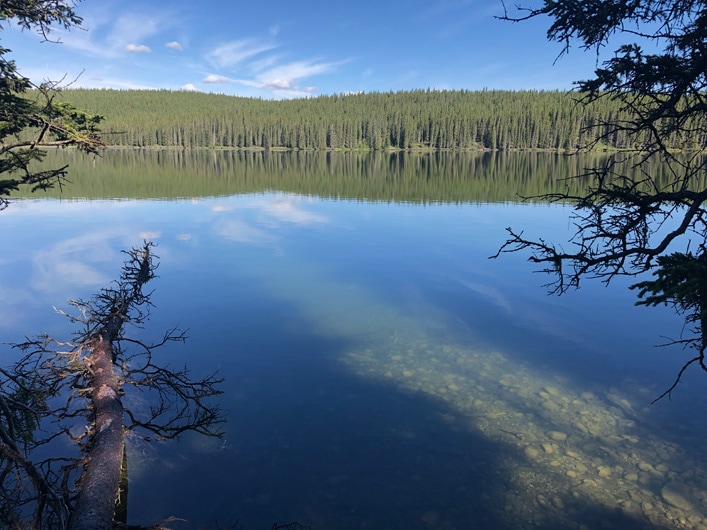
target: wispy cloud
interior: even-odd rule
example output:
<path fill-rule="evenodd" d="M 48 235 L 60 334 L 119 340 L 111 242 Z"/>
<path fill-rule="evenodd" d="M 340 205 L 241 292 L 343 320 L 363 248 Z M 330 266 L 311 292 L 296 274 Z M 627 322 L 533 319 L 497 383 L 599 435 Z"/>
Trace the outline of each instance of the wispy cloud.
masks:
<path fill-rule="evenodd" d="M 145 45 L 132 44 L 128 44 L 124 46 L 124 50 L 131 53 L 147 53 L 151 52 L 151 48 Z"/>
<path fill-rule="evenodd" d="M 84 26 L 88 31 L 56 31 L 57 36 L 66 47 L 87 55 L 107 59 L 117 58 L 126 53 L 146 53 L 152 50 L 144 42 L 163 31 L 170 23 L 167 16 L 162 13 L 158 15 L 153 15 L 142 12 L 125 12 L 116 17 L 114 13 L 95 10 L 84 19 Z"/>
<path fill-rule="evenodd" d="M 277 92 L 289 92 L 304 95 L 309 94 L 316 91 L 316 87 L 310 86 L 300 86 L 300 80 L 316 75 L 323 74 L 333 70 L 339 63 L 328 63 L 313 61 L 297 61 L 286 64 L 276 65 L 256 73 L 255 79 L 238 79 L 237 82 L 246 85 L 265 89 Z"/>
<path fill-rule="evenodd" d="M 160 31 L 160 22 L 158 18 L 145 15 L 144 13 L 124 13 L 116 19 L 106 39 L 106 41 L 112 49 L 116 50 L 121 48 L 132 53 L 143 53 L 151 51 L 149 47 L 143 44 L 135 44 L 155 35 Z"/>
<path fill-rule="evenodd" d="M 173 41 L 165 43 L 165 47 L 179 51 L 183 51 L 183 47 L 182 44 L 176 41 Z"/>
<path fill-rule="evenodd" d="M 249 39 L 245 39 L 222 44 L 213 49 L 206 54 L 206 58 L 212 65 L 222 68 L 229 68 L 237 65 L 250 58 L 278 47 L 270 43 L 264 43 Z"/>
<path fill-rule="evenodd" d="M 93 76 L 86 79 L 82 77 L 71 86 L 78 88 L 115 88 L 133 90 L 148 90 L 155 89 L 155 86 L 124 79 L 109 78 Z"/>

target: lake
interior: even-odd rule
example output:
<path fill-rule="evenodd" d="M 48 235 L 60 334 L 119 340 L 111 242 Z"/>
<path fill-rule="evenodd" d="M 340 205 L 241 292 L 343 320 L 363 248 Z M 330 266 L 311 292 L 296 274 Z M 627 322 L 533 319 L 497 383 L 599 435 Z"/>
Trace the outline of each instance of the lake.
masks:
<path fill-rule="evenodd" d="M 20 198 L 1 214 L 0 329 L 4 343 L 45 332 L 69 339 L 72 328 L 53 308 L 68 309 L 67 299 L 86 298 L 118 276 L 125 249 L 151 239 L 160 258 L 152 319 L 136 337 L 156 341 L 174 324 L 189 330 L 186 344 L 172 344 L 160 351 L 159 359 L 203 375 L 218 369 L 226 379 L 219 404 L 229 413 L 223 440 L 186 435 L 179 443 L 151 443 L 129 436 L 129 520 L 148 525 L 172 515 L 186 520 L 182 528 L 230 527 L 238 521 L 248 530 L 296 521 L 313 529 L 707 528 L 707 478 L 703 442 L 707 438 L 705 376 L 692 369 L 670 399 L 651 404 L 672 382 L 691 352 L 659 345 L 680 335 L 682 320 L 666 308 L 636 308 L 630 280 L 617 280 L 608 287 L 590 279 L 563 297 L 547 296 L 546 282 L 519 253 L 489 260 L 503 242 L 507 225 L 550 240 L 567 240 L 571 208 L 518 198 L 583 183 L 563 180 L 597 160 L 553 154 L 326 154 L 154 151 L 109 151 L 96 160 L 60 152 L 49 161 L 72 163 L 71 183 L 60 193 Z"/>

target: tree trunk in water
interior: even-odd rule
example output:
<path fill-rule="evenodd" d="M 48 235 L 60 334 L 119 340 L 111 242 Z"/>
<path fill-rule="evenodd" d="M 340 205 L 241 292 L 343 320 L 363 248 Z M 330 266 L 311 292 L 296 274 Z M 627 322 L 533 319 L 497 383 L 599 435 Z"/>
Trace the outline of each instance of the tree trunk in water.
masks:
<path fill-rule="evenodd" d="M 93 376 L 92 392 L 91 396 L 94 416 L 93 432 L 89 443 L 88 460 L 81 479 L 76 505 L 69 522 L 69 530 L 112 530 L 116 501 L 118 495 L 125 441 L 124 437 L 123 408 L 120 398 L 119 385 L 113 366 L 113 350 L 110 333 L 102 331 L 95 340 L 89 360 Z"/>

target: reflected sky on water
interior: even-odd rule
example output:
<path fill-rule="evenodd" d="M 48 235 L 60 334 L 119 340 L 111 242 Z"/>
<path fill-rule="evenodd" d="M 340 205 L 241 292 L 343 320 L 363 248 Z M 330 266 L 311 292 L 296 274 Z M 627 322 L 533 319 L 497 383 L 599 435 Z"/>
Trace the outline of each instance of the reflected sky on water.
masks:
<path fill-rule="evenodd" d="M 0 273 L 0 329 L 5 343 L 41 332 L 69 336 L 69 326 L 52 308 L 67 309 L 67 298 L 86 298 L 119 274 L 123 250 L 148 239 L 156 242 L 160 259 L 153 317 L 145 329 L 134 331 L 141 338 L 156 338 L 174 324 L 189 329 L 187 345 L 172 345 L 159 354 L 165 362 L 192 367 L 197 375 L 219 368 L 226 379 L 222 404 L 229 414 L 223 441 L 187 436 L 180 444 L 148 444 L 130 437 L 130 518 L 145 525 L 172 515 L 190 520 L 190 528 L 228 526 L 240 520 L 248 530 L 296 520 L 320 529 L 598 528 L 707 528 L 707 477 L 699 448 L 704 435 L 704 376 L 691 372 L 670 401 L 649 405 L 672 381 L 689 352 L 654 346 L 680 334 L 681 321 L 665 309 L 636 308 L 626 280 L 606 288 L 594 281 L 560 298 L 545 295 L 546 277 L 534 273 L 522 254 L 490 261 L 510 225 L 554 241 L 568 235 L 567 208 L 560 206 L 504 204 L 425 205 L 324 199 L 276 192 L 188 200 L 17 201 L 2 214 Z M 126 397 L 129 406 L 146 406 L 136 397 Z"/>

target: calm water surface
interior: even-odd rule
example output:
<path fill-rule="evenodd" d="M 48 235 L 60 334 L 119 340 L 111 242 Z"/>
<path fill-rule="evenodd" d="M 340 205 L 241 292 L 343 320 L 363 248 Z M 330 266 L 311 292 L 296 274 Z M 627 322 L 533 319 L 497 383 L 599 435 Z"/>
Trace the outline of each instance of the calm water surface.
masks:
<path fill-rule="evenodd" d="M 22 200 L 1 214 L 0 333 L 9 342 L 44 331 L 68 337 L 70 329 L 51 307 L 66 308 L 67 298 L 88 297 L 118 274 L 123 250 L 146 239 L 157 241 L 160 264 L 153 319 L 137 336 L 154 340 L 175 323 L 189 329 L 187 345 L 173 345 L 159 353 L 165 362 L 190 366 L 198 376 L 218 368 L 226 379 L 221 405 L 229 413 L 224 440 L 187 437 L 179 443 L 148 444 L 130 437 L 130 521 L 147 525 L 171 515 L 186 519 L 185 528 L 229 526 L 239 520 L 249 530 L 295 521 L 320 529 L 618 528 L 707 528 L 707 470 L 703 462 L 705 379 L 690 373 L 671 400 L 649 405 L 671 382 L 688 353 L 654 346 L 679 334 L 681 322 L 668 311 L 636 308 L 624 281 L 607 288 L 591 282 L 561 298 L 546 296 L 541 278 L 519 254 L 489 261 L 504 238 L 504 226 L 526 227 L 526 233 L 558 238 L 566 236 L 568 209 L 560 206 L 480 203 L 431 204 L 325 198 L 288 192 L 270 191 L 177 200 Z M 136 397 L 127 399 L 134 408 L 142 405 Z"/>

